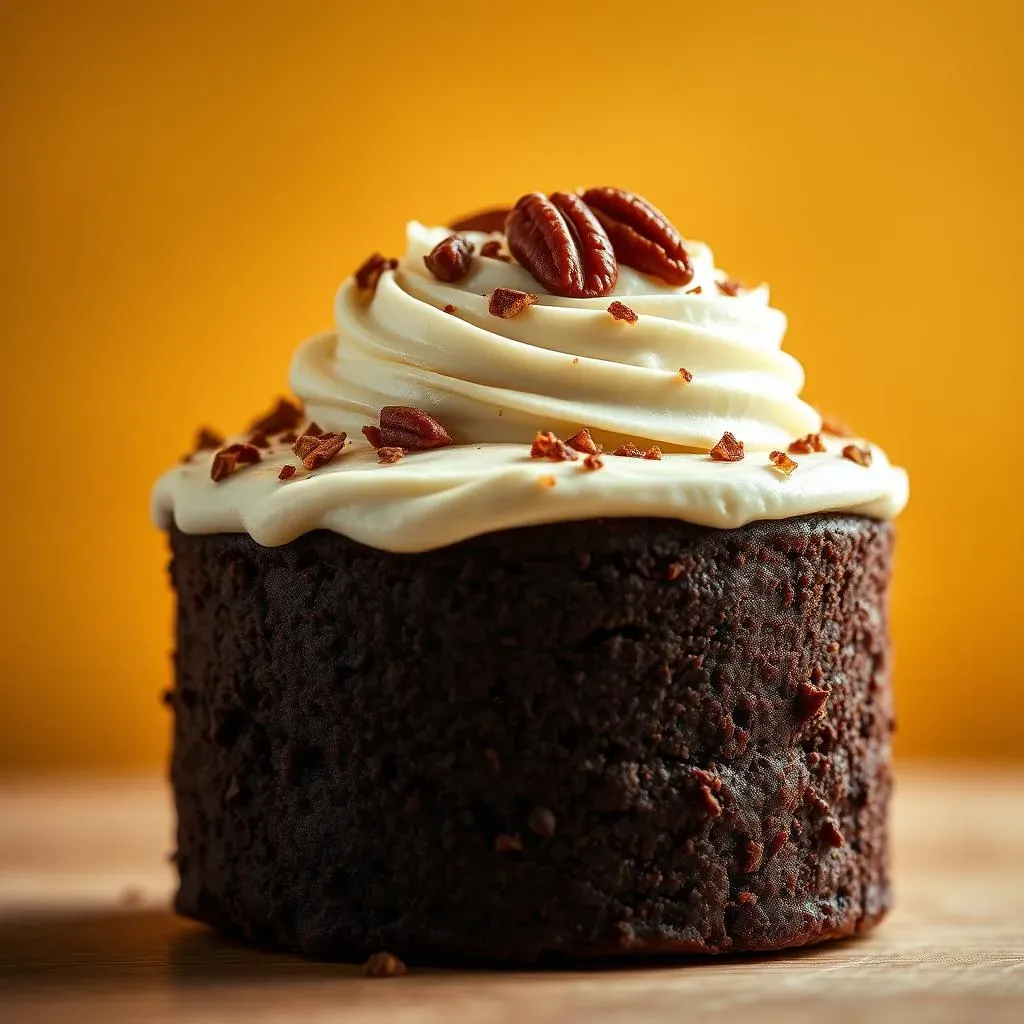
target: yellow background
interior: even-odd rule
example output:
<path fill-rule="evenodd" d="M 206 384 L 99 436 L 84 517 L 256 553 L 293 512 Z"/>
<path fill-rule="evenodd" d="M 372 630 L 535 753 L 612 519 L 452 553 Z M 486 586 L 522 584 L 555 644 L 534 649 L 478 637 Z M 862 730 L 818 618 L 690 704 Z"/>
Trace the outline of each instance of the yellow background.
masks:
<path fill-rule="evenodd" d="M 1021 586 L 1024 564 L 1020 451 L 1022 374 L 1024 60 L 1021 3 L 942 2 L 510 3 L 501 15 L 488 3 L 35 2 L 0 2 L 3 436 L 0 768 L 155 766 L 165 757 L 168 721 L 157 695 L 169 680 L 171 601 L 164 581 L 165 541 L 146 519 L 149 483 L 187 447 L 195 425 L 240 426 L 281 390 L 293 345 L 330 322 L 333 289 L 370 250 L 398 251 L 406 218 L 436 221 L 535 189 L 619 183 L 663 206 L 685 234 L 710 240 L 722 264 L 744 279 L 768 279 L 791 322 L 788 346 L 808 369 L 807 398 L 853 422 L 912 471 L 913 502 L 900 523 L 899 572 L 893 602 L 902 755 L 1022 756 Z"/>

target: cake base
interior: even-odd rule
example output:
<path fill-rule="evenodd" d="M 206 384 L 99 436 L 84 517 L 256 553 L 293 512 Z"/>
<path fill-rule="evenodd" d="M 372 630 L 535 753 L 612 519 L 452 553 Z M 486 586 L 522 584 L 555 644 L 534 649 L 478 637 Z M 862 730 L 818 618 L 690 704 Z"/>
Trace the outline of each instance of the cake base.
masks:
<path fill-rule="evenodd" d="M 720 531 L 662 519 L 610 519 L 517 529 L 421 554 L 391 554 L 321 531 L 279 548 L 263 548 L 244 535 L 172 535 L 172 576 L 178 599 L 172 778 L 178 814 L 178 911 L 255 944 L 331 959 L 360 960 L 384 948 L 410 962 L 536 962 L 554 958 L 773 950 L 854 934 L 879 920 L 890 904 L 887 838 L 892 723 L 886 609 L 893 540 L 891 525 L 851 515 L 822 514 Z"/>

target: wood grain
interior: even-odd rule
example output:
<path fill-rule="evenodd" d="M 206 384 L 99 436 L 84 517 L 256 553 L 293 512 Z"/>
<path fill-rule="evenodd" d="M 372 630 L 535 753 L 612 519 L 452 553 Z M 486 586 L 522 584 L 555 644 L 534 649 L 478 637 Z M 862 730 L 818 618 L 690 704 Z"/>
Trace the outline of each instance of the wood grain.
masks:
<path fill-rule="evenodd" d="M 617 969 L 527 972 L 415 970 L 396 979 L 366 979 L 355 966 L 320 964 L 242 949 L 168 912 L 173 881 L 169 862 L 171 819 L 167 789 L 157 780 L 0 783 L 0 1019 L 7 1021 L 271 1022 L 278 1021 L 422 1024 L 660 1021 L 825 1021 L 1015 1021 L 1024 1019 L 1024 773 L 915 769 L 901 771 L 897 798 L 895 862 L 898 908 L 881 928 L 869 937 L 776 956 L 678 960 Z"/>

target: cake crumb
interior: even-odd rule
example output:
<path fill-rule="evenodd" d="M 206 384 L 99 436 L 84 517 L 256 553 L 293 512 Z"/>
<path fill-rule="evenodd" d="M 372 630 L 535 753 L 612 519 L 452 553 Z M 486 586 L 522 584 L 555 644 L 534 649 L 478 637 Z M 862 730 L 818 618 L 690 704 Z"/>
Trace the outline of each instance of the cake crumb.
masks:
<path fill-rule="evenodd" d="M 752 892 L 744 890 L 739 892 L 737 896 L 737 902 L 741 905 L 747 905 L 751 906 L 757 903 L 757 896 Z"/>
<path fill-rule="evenodd" d="M 444 312 L 450 314 L 455 314 L 457 308 L 452 304 L 446 304 L 443 309 Z"/>
<path fill-rule="evenodd" d="M 371 955 L 363 966 L 364 975 L 370 977 L 391 977 L 402 976 L 407 973 L 407 965 L 399 958 L 386 950 Z"/>

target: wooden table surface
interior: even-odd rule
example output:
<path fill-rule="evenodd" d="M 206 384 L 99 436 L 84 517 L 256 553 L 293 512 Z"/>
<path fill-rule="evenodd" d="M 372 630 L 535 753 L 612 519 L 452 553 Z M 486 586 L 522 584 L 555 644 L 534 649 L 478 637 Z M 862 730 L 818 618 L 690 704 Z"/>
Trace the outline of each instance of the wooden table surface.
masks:
<path fill-rule="evenodd" d="M 365 979 L 357 968 L 247 951 L 169 913 L 171 811 L 166 788 L 157 780 L 0 783 L 0 1021 L 45 1024 L 50 1021 L 233 1022 L 478 1022 L 747 1021 L 763 1024 L 799 1021 L 1024 1021 L 1024 772 L 941 770 L 901 769 L 895 813 L 895 863 L 898 908 L 871 937 L 773 956 L 693 959 L 621 969 L 514 972 L 414 970 L 403 978 Z"/>

